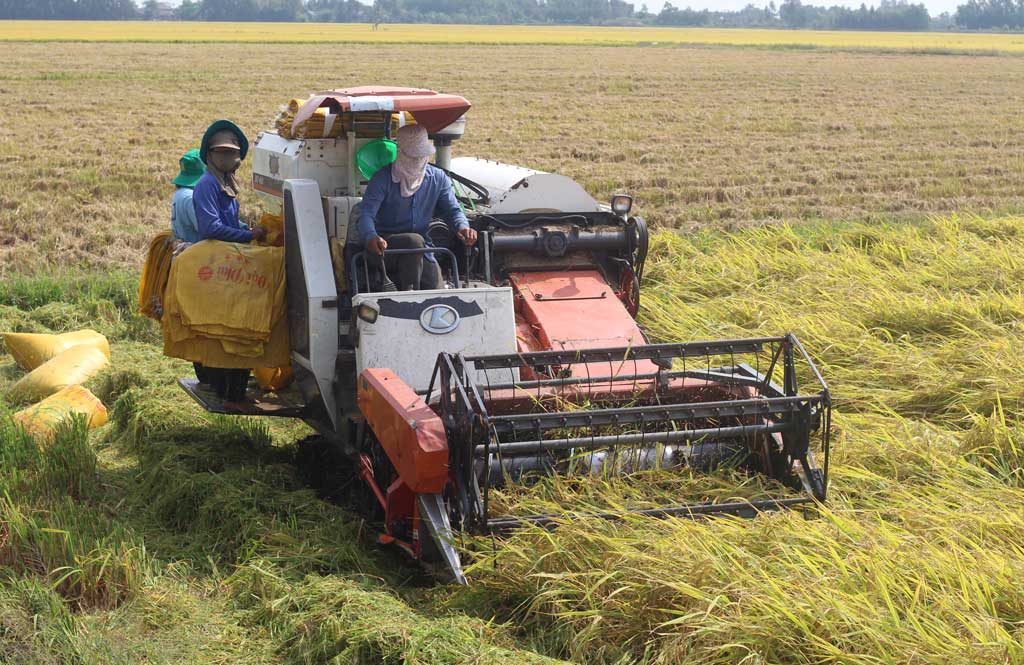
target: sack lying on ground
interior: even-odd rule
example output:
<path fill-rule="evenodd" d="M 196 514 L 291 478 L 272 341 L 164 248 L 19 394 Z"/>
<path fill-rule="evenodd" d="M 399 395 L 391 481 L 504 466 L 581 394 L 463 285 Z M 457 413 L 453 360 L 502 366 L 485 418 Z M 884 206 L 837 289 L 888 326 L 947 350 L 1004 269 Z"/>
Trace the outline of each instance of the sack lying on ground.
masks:
<path fill-rule="evenodd" d="M 162 317 L 164 293 L 169 276 L 173 250 L 173 237 L 171 231 L 162 231 L 151 240 L 139 287 L 139 300 L 140 312 L 149 318 L 159 321 Z"/>
<path fill-rule="evenodd" d="M 173 261 L 165 299 L 165 313 L 162 321 L 165 354 L 219 368 L 281 367 L 290 363 L 285 297 L 284 248 L 211 241 L 202 241 L 186 249 Z"/>
<path fill-rule="evenodd" d="M 283 366 L 285 367 L 271 368 L 258 367 L 253 369 L 253 375 L 261 389 L 265 391 L 272 392 L 279 391 L 289 386 L 294 381 L 294 374 L 291 366 Z"/>
<path fill-rule="evenodd" d="M 23 377 L 12 386 L 10 393 L 11 397 L 18 401 L 33 402 L 43 399 L 69 386 L 82 384 L 109 364 L 109 358 L 99 349 L 90 345 L 80 345 L 70 348 L 44 363 Z"/>
<path fill-rule="evenodd" d="M 14 422 L 31 434 L 41 438 L 48 438 L 60 423 L 74 414 L 81 414 L 86 417 L 89 429 L 99 427 L 107 422 L 107 412 L 102 402 L 82 386 L 76 385 L 67 387 L 44 400 L 13 415 Z"/>
<path fill-rule="evenodd" d="M 99 350 L 109 359 L 110 355 L 109 343 L 103 335 L 93 330 L 80 331 L 58 334 L 16 333 L 5 333 L 4 338 L 7 349 L 19 366 L 28 371 L 33 370 L 52 358 L 73 347 L 83 345 L 91 346 Z"/>

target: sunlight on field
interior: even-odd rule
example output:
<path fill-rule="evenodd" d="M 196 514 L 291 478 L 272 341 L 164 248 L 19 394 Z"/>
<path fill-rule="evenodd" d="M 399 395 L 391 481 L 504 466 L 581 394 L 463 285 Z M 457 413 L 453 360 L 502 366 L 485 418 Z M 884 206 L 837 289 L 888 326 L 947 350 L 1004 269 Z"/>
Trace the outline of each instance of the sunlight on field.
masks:
<path fill-rule="evenodd" d="M 1024 52 L 1024 35 L 996 34 L 912 33 L 632 27 L 439 25 L 382 24 L 376 30 L 369 24 L 239 23 L 122 22 L 0 21 L 0 41 L 102 41 L 189 42 L 309 42 L 520 44 L 655 45 L 687 44 L 901 50 L 939 52 Z"/>

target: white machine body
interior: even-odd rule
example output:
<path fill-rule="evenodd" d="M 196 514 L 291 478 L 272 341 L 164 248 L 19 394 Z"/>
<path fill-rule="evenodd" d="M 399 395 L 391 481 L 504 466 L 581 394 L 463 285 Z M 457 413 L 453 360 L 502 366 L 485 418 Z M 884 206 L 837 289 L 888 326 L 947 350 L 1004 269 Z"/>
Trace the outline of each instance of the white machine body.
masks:
<path fill-rule="evenodd" d="M 517 352 L 516 332 L 512 289 L 507 287 L 480 287 L 478 288 L 375 293 L 359 294 L 353 298 L 353 309 L 357 312 L 365 305 L 376 311 L 376 318 L 372 323 L 359 316 L 353 320 L 357 330 L 356 361 L 358 374 L 367 368 L 390 368 L 414 390 L 427 390 L 439 354 L 443 352 L 471 355 L 508 354 Z M 503 370 L 480 371 L 474 379 L 484 385 L 519 381 L 518 371 Z"/>
<path fill-rule="evenodd" d="M 451 171 L 485 187 L 488 191 L 490 200 L 485 210 L 492 214 L 505 214 L 559 212 L 569 212 L 578 213 L 599 211 L 605 209 L 577 183 L 568 177 L 495 161 L 472 157 L 460 157 L 451 160 Z M 544 202 L 539 208 L 538 202 Z"/>

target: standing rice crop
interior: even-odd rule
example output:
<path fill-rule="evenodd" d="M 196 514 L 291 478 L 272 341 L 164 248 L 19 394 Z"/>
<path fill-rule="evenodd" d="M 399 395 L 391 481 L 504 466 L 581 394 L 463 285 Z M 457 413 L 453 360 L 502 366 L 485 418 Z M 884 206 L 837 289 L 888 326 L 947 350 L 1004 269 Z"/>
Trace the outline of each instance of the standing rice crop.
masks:
<path fill-rule="evenodd" d="M 1022 220 L 955 217 L 914 225 L 820 225 L 753 229 L 733 234 L 658 235 L 641 318 L 656 340 L 692 340 L 794 331 L 803 340 L 829 380 L 838 406 L 829 504 L 812 513 L 787 512 L 746 520 L 629 519 L 624 522 L 571 521 L 553 532 L 527 528 L 492 550 L 483 549 L 469 574 L 475 585 L 451 601 L 465 607 L 487 606 L 546 642 L 553 653 L 585 662 L 790 663 L 1007 663 L 1024 661 L 1024 597 L 1019 580 L 1024 571 L 1024 490 L 1021 486 L 1021 388 L 1024 311 L 1020 296 Z"/>

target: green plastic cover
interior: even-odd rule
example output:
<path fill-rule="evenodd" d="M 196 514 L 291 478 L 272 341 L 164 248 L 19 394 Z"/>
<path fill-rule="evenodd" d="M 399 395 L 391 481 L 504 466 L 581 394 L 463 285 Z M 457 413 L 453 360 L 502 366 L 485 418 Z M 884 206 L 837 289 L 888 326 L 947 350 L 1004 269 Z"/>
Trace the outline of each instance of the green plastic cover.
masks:
<path fill-rule="evenodd" d="M 395 142 L 387 139 L 378 139 L 365 144 L 356 154 L 356 160 L 358 168 L 364 178 L 369 179 L 380 169 L 393 163 L 397 156 L 397 147 Z"/>

